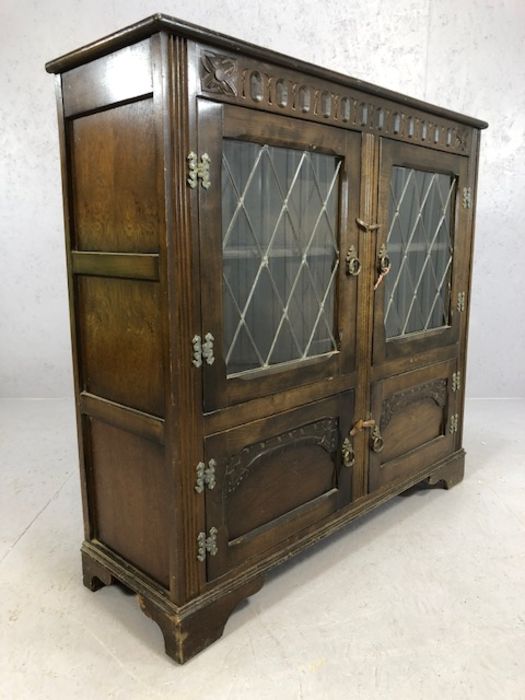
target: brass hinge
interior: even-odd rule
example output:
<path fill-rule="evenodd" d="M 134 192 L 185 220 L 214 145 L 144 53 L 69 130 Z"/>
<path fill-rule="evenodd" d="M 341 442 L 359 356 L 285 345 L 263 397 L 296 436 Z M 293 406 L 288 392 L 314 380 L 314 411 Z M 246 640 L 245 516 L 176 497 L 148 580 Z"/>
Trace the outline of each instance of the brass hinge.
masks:
<path fill-rule="evenodd" d="M 469 209 L 471 208 L 472 204 L 472 188 L 470 187 L 464 187 L 463 190 L 463 194 L 462 203 L 464 208 Z"/>
<path fill-rule="evenodd" d="M 201 336 L 195 335 L 192 340 L 192 364 L 196 367 L 202 367 L 202 361 L 205 360 L 208 365 L 212 365 L 214 362 L 214 337 L 209 331 L 204 337 L 204 342 L 202 342 Z"/>
<path fill-rule="evenodd" d="M 452 434 L 456 433 L 458 431 L 459 421 L 459 416 L 458 414 L 454 414 L 450 416 L 449 421 L 449 433 Z"/>
<path fill-rule="evenodd" d="M 201 562 L 205 561 L 207 553 L 214 557 L 218 552 L 217 543 L 217 537 L 218 531 L 216 527 L 211 527 L 207 537 L 205 532 L 199 532 L 197 538 L 197 559 Z"/>
<path fill-rule="evenodd" d="M 465 292 L 459 292 L 457 296 L 457 302 L 456 307 L 458 312 L 464 312 L 465 308 L 465 299 L 466 297 Z"/>
<path fill-rule="evenodd" d="M 460 391 L 461 387 L 461 373 L 462 372 L 458 371 L 452 374 L 452 392 Z"/>
<path fill-rule="evenodd" d="M 210 173 L 210 167 L 211 159 L 207 153 L 203 153 L 200 159 L 198 157 L 196 153 L 192 151 L 187 156 L 188 169 L 187 184 L 193 189 L 197 187 L 199 179 L 204 189 L 208 190 L 211 186 Z"/>
<path fill-rule="evenodd" d="M 208 461 L 208 464 L 207 468 L 204 462 L 198 462 L 196 469 L 196 483 L 194 488 L 197 493 L 202 493 L 206 485 L 210 491 L 214 488 L 216 483 L 215 472 L 216 462 L 213 458 Z"/>

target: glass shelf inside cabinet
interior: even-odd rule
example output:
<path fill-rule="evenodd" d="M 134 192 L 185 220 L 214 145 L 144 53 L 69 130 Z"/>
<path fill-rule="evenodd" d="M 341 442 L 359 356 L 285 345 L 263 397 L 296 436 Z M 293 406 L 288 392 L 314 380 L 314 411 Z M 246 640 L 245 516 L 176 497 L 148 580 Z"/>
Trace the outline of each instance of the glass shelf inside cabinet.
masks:
<path fill-rule="evenodd" d="M 336 278 L 339 265 L 338 228 L 340 159 L 336 156 L 225 138 L 223 145 L 222 180 L 224 352 L 228 376 L 337 351 L 335 319 Z"/>
<path fill-rule="evenodd" d="M 387 238 L 387 248 L 391 264 L 391 272 L 385 279 L 385 299 L 384 316 L 386 338 L 396 338 L 449 325 L 453 253 L 453 216 L 455 200 L 456 178 L 448 174 L 425 171 L 394 165 L 390 185 L 389 214 L 389 228 Z"/>

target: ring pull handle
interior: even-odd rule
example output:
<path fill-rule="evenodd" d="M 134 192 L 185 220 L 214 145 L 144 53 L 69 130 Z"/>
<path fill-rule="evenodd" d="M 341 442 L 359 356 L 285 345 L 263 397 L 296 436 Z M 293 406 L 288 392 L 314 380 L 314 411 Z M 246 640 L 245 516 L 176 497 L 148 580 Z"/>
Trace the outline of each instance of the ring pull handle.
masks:
<path fill-rule="evenodd" d="M 376 424 L 372 430 L 370 438 L 370 446 L 373 452 L 379 453 L 383 450 L 384 446 L 384 440 L 380 432 L 379 428 Z"/>
<path fill-rule="evenodd" d="M 352 245 L 348 250 L 345 260 L 346 262 L 346 269 L 347 275 L 352 276 L 357 276 L 361 271 L 361 263 L 356 253 L 355 247 Z"/>
<path fill-rule="evenodd" d="M 352 427 L 347 436 L 344 440 L 342 446 L 342 451 L 343 463 L 345 467 L 352 467 L 355 463 L 355 454 L 352 442 L 352 437 L 358 433 L 366 429 L 371 430 L 369 441 L 369 445 L 371 450 L 376 453 L 380 453 L 384 447 L 384 440 L 382 436 L 377 422 L 369 415 L 367 419 L 359 419 Z"/>
<path fill-rule="evenodd" d="M 390 271 L 391 269 L 391 262 L 385 244 L 383 243 L 380 248 L 379 252 L 378 261 L 378 269 L 379 275 L 377 280 L 374 286 L 374 291 L 379 287 L 383 280 Z"/>
<path fill-rule="evenodd" d="M 355 454 L 352 442 L 348 435 L 344 440 L 342 446 L 342 451 L 343 465 L 347 468 L 351 468 L 355 463 Z"/>

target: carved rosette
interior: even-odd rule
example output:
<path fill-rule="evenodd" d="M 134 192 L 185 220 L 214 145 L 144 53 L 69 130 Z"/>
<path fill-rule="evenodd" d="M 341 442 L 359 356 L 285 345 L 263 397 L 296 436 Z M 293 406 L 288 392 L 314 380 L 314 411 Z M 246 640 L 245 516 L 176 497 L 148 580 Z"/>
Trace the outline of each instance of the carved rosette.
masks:
<path fill-rule="evenodd" d="M 223 493 L 227 496 L 231 495 L 262 458 L 275 450 L 296 446 L 305 443 L 319 446 L 326 450 L 329 454 L 333 454 L 337 449 L 339 440 L 338 418 L 329 417 L 289 431 L 260 442 L 249 445 L 233 456 L 226 462 L 224 476 L 224 486 Z"/>
<path fill-rule="evenodd" d="M 201 58 L 201 88 L 207 92 L 236 96 L 237 94 L 237 80 L 238 76 L 237 63 L 234 59 L 226 56 L 205 53 Z"/>
<path fill-rule="evenodd" d="M 427 399 L 433 400 L 438 406 L 442 408 L 446 405 L 447 397 L 447 382 L 444 378 L 411 387 L 409 389 L 395 393 L 385 401 L 382 406 L 380 425 L 381 433 L 385 430 L 395 413 L 405 408 L 412 403 Z"/>

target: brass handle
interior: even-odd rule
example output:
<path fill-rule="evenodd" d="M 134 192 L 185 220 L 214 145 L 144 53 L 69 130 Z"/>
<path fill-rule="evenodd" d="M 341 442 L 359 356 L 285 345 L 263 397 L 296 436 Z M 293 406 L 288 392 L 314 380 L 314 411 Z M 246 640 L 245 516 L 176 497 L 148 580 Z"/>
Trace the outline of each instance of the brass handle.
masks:
<path fill-rule="evenodd" d="M 358 257 L 357 258 L 355 247 L 351 246 L 348 251 L 346 255 L 346 269 L 347 275 L 352 276 L 356 276 L 360 274 L 361 268 L 361 263 Z"/>
<path fill-rule="evenodd" d="M 374 292 L 379 287 L 386 275 L 390 272 L 391 268 L 391 263 L 385 244 L 382 244 L 379 251 L 378 262 L 378 269 L 379 275 L 374 285 Z"/>
<path fill-rule="evenodd" d="M 366 222 L 359 218 L 356 218 L 356 222 L 360 229 L 367 232 L 373 232 L 377 230 L 381 227 L 381 225 L 376 223 L 375 224 L 371 224 Z"/>
<path fill-rule="evenodd" d="M 351 440 L 354 435 L 365 429 L 371 429 L 369 444 L 370 444 L 370 449 L 376 453 L 380 453 L 384 447 L 384 441 L 379 428 L 376 422 L 372 417 L 365 419 L 359 419 L 353 426 L 349 432 L 343 443 L 342 449 L 343 455 L 343 459 L 345 466 L 352 466 L 355 462 L 355 456 Z"/>
<path fill-rule="evenodd" d="M 390 272 L 391 266 L 391 262 L 385 245 L 383 243 L 379 252 L 378 269 L 379 273 L 384 276 Z"/>
<path fill-rule="evenodd" d="M 347 468 L 352 467 L 355 463 L 355 454 L 352 443 L 351 439 L 347 436 L 343 442 L 342 449 L 343 465 Z"/>
<path fill-rule="evenodd" d="M 373 452 L 379 453 L 383 450 L 384 446 L 384 440 L 377 425 L 376 424 L 373 428 L 370 438 L 370 446 Z"/>

